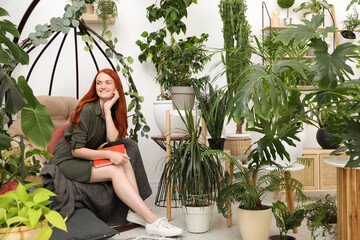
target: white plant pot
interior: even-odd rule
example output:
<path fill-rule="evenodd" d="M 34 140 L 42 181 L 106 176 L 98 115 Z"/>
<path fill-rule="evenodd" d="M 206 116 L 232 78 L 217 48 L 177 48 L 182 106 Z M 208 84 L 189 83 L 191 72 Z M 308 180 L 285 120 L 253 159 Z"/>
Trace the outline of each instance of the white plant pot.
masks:
<path fill-rule="evenodd" d="M 243 240 L 264 240 L 268 239 L 269 234 L 271 225 L 272 217 L 272 210 L 271 208 L 263 210 L 247 210 L 239 208 L 238 207 L 237 212 L 238 222 L 240 230 L 241 235 Z"/>
<path fill-rule="evenodd" d="M 184 224 L 186 230 L 191 233 L 204 233 L 210 231 L 212 224 L 213 215 L 213 211 L 214 205 L 209 205 L 211 206 L 199 207 L 182 207 L 182 211 Z"/>
<path fill-rule="evenodd" d="M 166 137 L 166 110 L 173 110 L 172 104 L 172 100 L 164 100 L 160 101 L 154 101 L 153 104 L 153 112 L 155 120 L 156 123 L 163 137 Z M 178 114 L 171 114 L 171 128 L 170 128 L 172 138 L 173 137 L 184 137 L 186 134 L 186 128 L 181 118 Z"/>

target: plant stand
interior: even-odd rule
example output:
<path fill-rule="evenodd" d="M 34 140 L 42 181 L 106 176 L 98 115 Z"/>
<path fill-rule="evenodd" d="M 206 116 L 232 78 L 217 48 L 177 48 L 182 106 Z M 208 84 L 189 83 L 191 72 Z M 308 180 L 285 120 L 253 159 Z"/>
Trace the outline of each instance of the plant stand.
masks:
<path fill-rule="evenodd" d="M 346 164 L 350 157 L 335 157 L 333 158 L 325 159 L 325 163 L 337 167 L 337 233 L 338 239 L 360 239 L 360 220 L 358 216 L 360 216 L 360 210 L 359 206 L 360 192 L 359 188 L 360 184 L 360 168 L 350 169 L 345 167 Z"/>

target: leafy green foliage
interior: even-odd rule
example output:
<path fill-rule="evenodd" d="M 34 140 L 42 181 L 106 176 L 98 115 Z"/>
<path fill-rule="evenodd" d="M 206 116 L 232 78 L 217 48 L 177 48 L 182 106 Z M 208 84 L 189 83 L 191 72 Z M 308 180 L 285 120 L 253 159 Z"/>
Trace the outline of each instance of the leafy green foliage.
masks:
<path fill-rule="evenodd" d="M 360 24 L 359 14 L 355 6 L 353 9 L 353 13 L 347 15 L 345 20 L 343 21 L 343 25 L 345 30 L 352 31 L 352 33 L 355 29 L 359 28 Z"/>
<path fill-rule="evenodd" d="M 206 124 L 207 129 L 210 135 L 213 139 L 217 139 L 221 138 L 223 128 L 226 115 L 227 105 L 228 100 L 227 93 L 225 90 L 213 88 L 212 84 L 207 80 L 202 88 L 198 86 L 194 86 L 194 90 L 196 95 L 196 99 L 198 100 L 200 111 L 201 109 L 201 114 Z M 203 90 L 203 92 L 200 91 Z"/>
<path fill-rule="evenodd" d="M 9 139 L 10 141 L 14 141 L 18 143 L 18 147 L 7 150 L 2 150 L 1 152 L 0 173 L 0 189 L 8 183 L 12 181 L 18 181 L 24 183 L 28 182 L 27 176 L 36 176 L 40 171 L 41 166 L 40 161 L 36 158 L 39 156 L 43 156 L 48 159 L 52 157 L 52 154 L 44 150 L 40 150 L 35 148 L 31 149 L 31 145 L 25 147 L 22 134 Z"/>
<path fill-rule="evenodd" d="M 210 59 L 203 43 L 208 40 L 208 35 L 203 33 L 200 37 L 193 36 L 182 39 L 176 40 L 174 34 L 186 33 L 186 26 L 183 22 L 183 18 L 187 16 L 187 7 L 198 1 L 195 0 L 177 0 L 171 1 L 161 0 L 158 7 L 154 3 L 147 8 L 147 16 L 150 23 L 163 19 L 165 26 L 157 31 L 149 33 L 145 31 L 141 34 L 142 40 L 137 40 L 136 43 L 139 47 L 142 53 L 138 56 L 139 62 L 151 61 L 155 66 L 157 75 L 155 80 L 164 90 L 168 90 L 170 86 L 191 86 L 199 80 L 192 75 L 196 74 L 203 70 L 204 66 Z M 167 38 L 170 34 L 170 41 L 167 43 Z"/>
<path fill-rule="evenodd" d="M 41 228 L 41 223 L 45 223 L 45 227 L 41 229 L 40 233 L 37 239 L 39 240 L 44 239 L 49 239 L 52 233 L 52 228 L 48 225 L 48 221 L 52 225 L 67 232 L 65 221 L 58 212 L 50 210 L 47 206 L 50 203 L 49 198 L 56 195 L 50 191 L 44 188 L 38 188 L 32 193 L 28 193 L 27 190 L 37 184 L 29 184 L 23 185 L 19 182 L 17 189 L 6 193 L 0 196 L 0 228 L 8 228 L 8 232 L 6 234 L 13 228 L 19 226 L 28 226 L 34 228 Z"/>
<path fill-rule="evenodd" d="M 97 7 L 96 11 L 98 15 L 102 20 L 102 35 L 107 32 L 108 26 L 109 21 L 110 17 L 117 17 L 118 13 L 116 2 L 115 0 L 98 0 L 97 3 Z"/>
<path fill-rule="evenodd" d="M 234 162 L 235 169 L 234 167 L 233 181 L 231 185 L 226 184 L 230 176 L 226 171 L 226 175 L 222 182 L 222 188 L 217 199 L 217 206 L 224 216 L 227 217 L 227 209 L 231 208 L 231 202 L 238 205 L 240 208 L 250 210 L 256 210 L 263 209 L 262 201 L 265 195 L 270 192 L 280 191 L 286 189 L 293 191 L 302 199 L 306 198 L 301 190 L 302 184 L 298 181 L 284 174 L 285 168 L 281 168 L 271 171 L 263 171 L 259 172 L 258 169 L 252 168 L 245 169 L 238 160 L 236 160 L 230 157 L 229 159 Z M 290 184 L 285 184 L 287 180 Z"/>
<path fill-rule="evenodd" d="M 323 229 L 321 234 L 324 238 L 325 235 L 330 236 L 336 234 L 336 228 L 337 218 L 337 211 L 336 198 L 328 194 L 324 198 L 320 197 L 316 198 L 315 201 L 309 203 L 301 206 L 304 210 L 306 221 L 307 219 L 307 227 L 311 232 L 311 239 L 315 240 L 319 236 L 314 234 L 317 229 Z"/>
<path fill-rule="evenodd" d="M 303 15 L 305 18 L 307 14 L 317 14 L 321 13 L 323 9 L 329 10 L 332 6 L 333 5 L 329 4 L 324 0 L 310 0 L 309 2 L 305 2 L 301 3 L 299 7 L 294 9 L 294 12 L 298 12 L 302 10 L 306 10 L 305 11 Z"/>
<path fill-rule="evenodd" d="M 280 232 L 280 240 L 285 239 L 285 236 L 288 231 L 292 229 L 300 226 L 305 216 L 304 213 L 304 209 L 298 208 L 295 209 L 291 212 L 289 212 L 288 207 L 282 202 L 278 200 L 277 202 L 273 202 L 272 205 L 272 209 L 276 222 L 276 226 L 279 228 Z"/>
<path fill-rule="evenodd" d="M 226 76 L 228 87 L 228 97 L 229 99 L 233 97 L 238 84 L 239 84 L 239 80 L 236 81 L 239 77 L 244 68 L 250 64 L 251 52 L 250 39 L 251 27 L 246 18 L 246 12 L 247 8 L 246 1 L 242 0 L 221 0 L 219 6 L 221 18 L 223 22 L 223 32 L 225 56 L 222 59 L 225 66 Z"/>
<path fill-rule="evenodd" d="M 203 206 L 207 204 L 215 198 L 220 187 L 220 182 L 222 174 L 222 167 L 219 158 L 221 157 L 222 151 L 216 150 L 210 150 L 206 145 L 202 144 L 200 140 L 201 136 L 200 117 L 194 118 L 192 111 L 185 110 L 185 117 L 179 112 L 181 118 L 185 125 L 188 134 L 174 146 L 172 146 L 172 152 L 170 160 L 166 163 L 160 181 L 167 184 L 167 186 L 176 186 L 171 188 L 173 192 L 173 196 L 178 196 L 184 206 L 190 205 L 197 206 Z M 191 201 L 194 196 L 199 196 L 201 200 Z"/>
<path fill-rule="evenodd" d="M 282 8 L 288 8 L 292 7 L 295 1 L 296 0 L 277 0 L 278 5 Z"/>

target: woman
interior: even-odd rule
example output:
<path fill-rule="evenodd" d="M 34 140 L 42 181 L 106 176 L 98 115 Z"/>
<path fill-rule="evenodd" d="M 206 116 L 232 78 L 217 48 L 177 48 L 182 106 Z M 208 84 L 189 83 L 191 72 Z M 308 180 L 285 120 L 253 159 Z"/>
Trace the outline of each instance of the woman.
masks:
<path fill-rule="evenodd" d="M 160 218 L 149 209 L 140 196 L 133 168 L 132 167 L 129 156 L 125 153 L 111 151 L 97 150 L 102 143 L 107 142 L 113 142 L 120 138 L 124 138 L 127 134 L 127 111 L 124 92 L 120 79 L 117 73 L 110 69 L 103 69 L 96 74 L 91 87 L 87 94 L 81 99 L 71 119 L 71 125 L 65 130 L 63 142 L 61 140 L 54 150 L 54 158 L 49 162 L 57 165 L 65 177 L 72 180 L 87 183 L 111 181 L 116 194 L 131 210 L 140 215 L 144 222 L 146 232 L 150 234 L 155 234 L 165 236 L 178 236 L 183 232 L 181 228 L 173 226 L 167 222 L 166 218 Z M 93 160 L 105 158 L 108 159 L 114 164 L 98 168 L 93 167 Z M 134 220 L 134 212 L 132 216 Z M 137 220 L 137 223 L 142 223 Z"/>

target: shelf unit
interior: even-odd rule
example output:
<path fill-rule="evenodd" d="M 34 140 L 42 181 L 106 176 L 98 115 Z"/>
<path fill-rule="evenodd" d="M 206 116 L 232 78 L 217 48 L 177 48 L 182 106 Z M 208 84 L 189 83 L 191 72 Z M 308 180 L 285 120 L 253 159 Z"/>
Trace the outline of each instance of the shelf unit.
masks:
<path fill-rule="evenodd" d="M 325 163 L 325 159 L 334 157 L 338 157 L 340 155 L 328 155 L 335 149 L 329 149 L 312 148 L 308 149 L 304 149 L 302 157 L 312 159 L 310 166 L 306 166 L 303 170 L 292 173 L 292 177 L 300 181 L 303 185 L 303 190 L 308 191 L 323 191 L 336 190 L 337 182 L 337 174 L 336 167 L 331 166 Z"/>
<path fill-rule="evenodd" d="M 81 18 L 88 24 L 100 24 L 102 23 L 102 19 L 99 18 L 97 14 L 92 14 L 87 13 L 83 14 Z M 110 17 L 108 23 L 109 25 L 110 23 L 110 25 L 115 23 L 116 19 L 115 17 L 111 16 Z"/>

